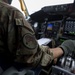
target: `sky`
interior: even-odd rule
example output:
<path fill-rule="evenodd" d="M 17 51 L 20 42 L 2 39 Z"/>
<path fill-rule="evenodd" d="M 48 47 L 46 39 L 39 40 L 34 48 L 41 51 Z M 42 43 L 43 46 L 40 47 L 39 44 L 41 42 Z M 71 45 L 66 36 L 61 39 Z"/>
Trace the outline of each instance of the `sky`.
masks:
<path fill-rule="evenodd" d="M 64 4 L 73 3 L 75 1 L 73 0 L 24 0 L 29 13 L 29 15 L 39 10 L 43 7 L 46 6 L 57 5 Z M 19 0 L 13 0 L 11 5 L 16 7 L 17 8 L 23 13 L 25 12 L 21 11 Z"/>

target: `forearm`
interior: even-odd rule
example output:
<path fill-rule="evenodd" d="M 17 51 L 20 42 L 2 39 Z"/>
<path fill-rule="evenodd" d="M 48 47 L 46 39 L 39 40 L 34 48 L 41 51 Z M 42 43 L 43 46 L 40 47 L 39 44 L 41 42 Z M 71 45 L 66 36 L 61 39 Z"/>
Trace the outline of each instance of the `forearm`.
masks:
<path fill-rule="evenodd" d="M 53 52 L 53 59 L 57 58 L 63 55 L 63 50 L 61 48 L 57 47 L 58 48 L 52 48 L 48 49 L 52 52 Z"/>
<path fill-rule="evenodd" d="M 59 57 L 63 55 L 66 55 L 72 52 L 73 50 L 75 53 L 75 40 L 67 40 L 63 42 L 59 47 L 50 49 L 49 50 L 53 52 L 53 57 L 54 59 Z"/>

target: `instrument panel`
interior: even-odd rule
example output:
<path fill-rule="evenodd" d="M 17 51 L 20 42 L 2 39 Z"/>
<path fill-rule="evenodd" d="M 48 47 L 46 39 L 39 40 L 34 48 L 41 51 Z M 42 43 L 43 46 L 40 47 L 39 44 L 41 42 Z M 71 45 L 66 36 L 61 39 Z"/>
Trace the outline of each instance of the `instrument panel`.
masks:
<path fill-rule="evenodd" d="M 59 39 L 59 38 L 62 38 L 62 39 L 75 39 L 75 18 L 74 17 L 75 15 L 74 16 L 72 15 L 72 16 L 68 16 L 66 17 L 66 15 L 63 16 L 62 14 L 62 18 L 58 19 L 58 17 L 57 17 L 57 20 L 54 20 L 53 21 L 47 18 L 44 22 L 41 23 L 39 22 L 39 23 L 37 23 L 37 26 L 35 27 L 35 24 L 33 25 L 33 28 L 34 28 L 35 32 L 37 32 L 35 34 L 37 33 L 36 37 L 37 37 L 37 39 L 43 38 L 44 37 L 44 38 L 53 38 L 53 39 Z M 52 17 L 52 15 L 51 15 L 51 18 L 54 18 L 54 14 L 53 17 Z M 72 16 L 73 16 L 73 17 Z"/>
<path fill-rule="evenodd" d="M 47 22 L 44 27 L 46 28 L 42 28 L 44 26 L 41 26 L 41 32 L 43 32 L 43 29 L 45 29 L 44 33 L 45 37 L 50 38 L 54 37 L 52 38 L 56 37 L 59 31 L 59 29 L 61 25 L 61 21 L 54 21 L 50 22 Z"/>

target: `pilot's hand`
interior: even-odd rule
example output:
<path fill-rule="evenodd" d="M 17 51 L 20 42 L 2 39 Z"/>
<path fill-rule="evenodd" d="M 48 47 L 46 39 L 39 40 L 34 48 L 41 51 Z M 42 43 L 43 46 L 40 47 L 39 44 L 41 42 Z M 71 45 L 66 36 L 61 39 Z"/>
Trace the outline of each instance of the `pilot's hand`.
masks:
<path fill-rule="evenodd" d="M 75 53 L 75 40 L 67 40 L 63 42 L 60 46 L 60 49 L 61 47 L 64 52 L 64 55 L 68 55 L 68 54 L 73 52 L 74 51 Z"/>

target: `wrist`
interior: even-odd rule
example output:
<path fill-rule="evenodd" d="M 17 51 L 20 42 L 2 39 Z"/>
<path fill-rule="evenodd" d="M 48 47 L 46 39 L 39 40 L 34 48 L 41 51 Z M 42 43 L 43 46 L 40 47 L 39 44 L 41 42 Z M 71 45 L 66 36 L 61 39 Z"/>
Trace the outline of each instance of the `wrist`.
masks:
<path fill-rule="evenodd" d="M 67 48 L 64 46 L 60 46 L 59 49 L 60 47 L 63 52 L 63 56 L 68 54 Z"/>
<path fill-rule="evenodd" d="M 53 57 L 54 59 L 62 56 L 64 52 L 63 51 L 60 47 L 56 47 L 58 48 L 53 48 L 49 50 L 53 52 Z"/>

